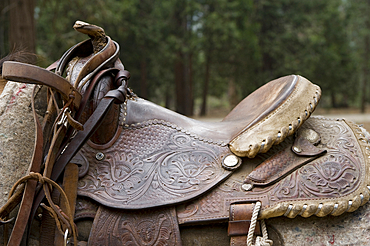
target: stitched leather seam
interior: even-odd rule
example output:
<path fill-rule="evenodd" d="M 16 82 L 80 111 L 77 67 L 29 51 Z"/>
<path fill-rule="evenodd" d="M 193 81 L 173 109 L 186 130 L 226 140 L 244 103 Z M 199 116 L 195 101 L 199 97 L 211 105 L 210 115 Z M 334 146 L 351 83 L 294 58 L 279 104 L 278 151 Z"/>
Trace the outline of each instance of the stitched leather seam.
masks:
<path fill-rule="evenodd" d="M 314 85 L 316 87 L 315 94 L 312 98 L 314 98 L 308 104 L 305 110 L 295 119 L 299 120 L 299 124 L 294 124 L 298 122 L 293 122 L 287 126 L 283 126 L 278 132 L 275 137 L 273 135 L 272 140 L 276 145 L 282 141 L 288 136 L 292 134 L 302 125 L 304 121 L 308 119 L 316 107 L 320 99 L 321 95 L 321 91 L 318 86 Z M 281 111 L 281 110 L 286 108 L 286 105 L 290 103 L 292 99 L 298 92 L 302 84 L 298 83 L 297 86 L 290 97 L 283 103 L 274 111 L 270 113 L 267 117 L 262 120 L 238 135 L 238 136 L 229 143 L 232 144 L 236 141 L 240 139 L 244 133 L 249 132 L 258 127 L 266 121 L 268 120 L 274 115 Z M 249 150 L 246 151 L 248 157 L 253 158 L 256 154 L 265 152 L 269 149 L 263 149 L 263 142 L 267 142 L 267 139 L 267 138 L 271 136 L 267 136 L 266 139 L 262 139 L 261 143 L 251 143 Z M 257 151 L 252 146 L 254 145 L 258 145 Z M 279 131 L 283 135 L 279 137 L 278 136 Z M 285 129 L 288 128 L 288 130 Z"/>
<path fill-rule="evenodd" d="M 211 139 L 207 139 L 200 137 L 195 134 L 191 133 L 191 132 L 180 127 L 170 122 L 169 122 L 162 120 L 156 119 L 152 119 L 154 120 L 149 120 L 142 122 L 134 124 L 129 124 L 131 125 L 125 124 L 121 126 L 125 129 L 134 129 L 146 127 L 152 125 L 160 125 L 167 126 L 178 131 L 186 134 L 195 139 L 211 144 L 215 144 L 219 146 L 224 147 L 228 145 L 225 142 L 221 141 L 215 141 Z"/>

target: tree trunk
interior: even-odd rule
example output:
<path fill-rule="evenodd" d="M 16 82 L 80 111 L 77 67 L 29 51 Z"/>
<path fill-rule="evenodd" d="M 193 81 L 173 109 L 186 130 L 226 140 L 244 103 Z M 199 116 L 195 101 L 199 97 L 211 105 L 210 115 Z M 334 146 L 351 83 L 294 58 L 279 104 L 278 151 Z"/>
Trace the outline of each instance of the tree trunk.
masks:
<path fill-rule="evenodd" d="M 171 97 L 172 99 L 171 95 L 171 92 L 170 87 L 166 87 L 165 96 L 165 107 L 169 109 L 171 108 Z"/>
<path fill-rule="evenodd" d="M 186 115 L 186 104 L 185 106 L 186 100 L 186 90 L 184 89 L 186 81 L 185 78 L 184 74 L 185 70 L 184 61 L 184 55 L 182 52 L 178 51 L 176 55 L 175 68 L 174 67 L 175 72 L 175 76 L 176 94 L 176 110 L 178 113 Z"/>
<path fill-rule="evenodd" d="M 235 61 L 235 57 L 231 57 L 230 59 L 231 63 L 232 64 L 230 77 L 228 83 L 228 93 L 229 105 L 231 109 L 235 107 L 239 102 L 239 100 L 236 83 L 235 84 L 236 68 Z"/>
<path fill-rule="evenodd" d="M 236 88 L 235 79 L 232 75 L 229 80 L 228 86 L 228 90 L 229 104 L 231 109 L 235 107 L 239 102 L 238 96 Z"/>
<path fill-rule="evenodd" d="M 8 16 L 11 5 L 9 2 L 9 0 L 1 0 L 0 3 L 0 24 L 0 57 L 2 57 L 9 53 L 8 44 L 8 34 L 9 34 L 8 30 L 9 24 L 8 26 L 9 21 L 10 21 Z"/>
<path fill-rule="evenodd" d="M 177 47 L 175 63 L 174 66 L 175 74 L 174 79 L 175 77 L 176 93 L 176 111 L 180 113 L 188 116 L 192 115 L 193 111 L 193 103 L 191 65 L 190 56 L 182 50 L 182 46 Z M 186 1 L 179 1 L 175 11 L 174 20 L 175 27 L 177 32 L 176 34 L 180 40 L 187 40 L 186 36 L 187 32 L 187 23 L 185 11 L 186 7 Z M 185 41 L 182 45 L 186 45 Z M 189 61 L 190 63 L 186 62 Z"/>
<path fill-rule="evenodd" d="M 143 98 L 148 99 L 148 95 L 147 80 L 147 62 L 145 57 L 143 57 L 141 58 L 140 67 L 140 96 Z"/>
<path fill-rule="evenodd" d="M 191 116 L 193 115 L 194 104 L 193 87 L 193 68 L 192 64 L 193 58 L 193 54 L 190 50 L 188 58 L 187 79 L 186 85 L 188 98 L 187 100 L 186 109 L 186 115 Z"/>
<path fill-rule="evenodd" d="M 205 116 L 206 115 L 207 107 L 207 99 L 209 83 L 210 75 L 210 74 L 211 53 L 210 49 L 207 54 L 206 61 L 206 67 L 204 84 L 203 88 L 202 97 L 202 104 L 200 114 L 201 116 Z"/>
<path fill-rule="evenodd" d="M 19 49 L 24 50 L 31 53 L 35 53 L 35 25 L 34 16 L 35 0 L 19 0 L 15 1 L 10 1 L 15 5 L 11 7 L 9 13 L 10 22 L 9 35 L 9 39 L 10 49 Z"/>
<path fill-rule="evenodd" d="M 366 98 L 367 94 L 366 94 L 368 75 L 369 77 L 369 68 L 368 70 L 369 62 L 370 42 L 370 38 L 368 32 L 365 37 L 364 44 L 365 45 L 363 54 L 364 56 L 364 60 L 363 65 L 364 63 L 363 69 L 362 84 L 361 88 L 362 92 L 361 103 L 361 113 L 365 113 L 366 109 Z M 368 15 L 365 24 L 368 31 L 370 27 L 370 21 Z M 368 3 L 369 4 L 370 4 L 369 0 Z"/>
<path fill-rule="evenodd" d="M 330 96 L 331 104 L 333 108 L 338 108 L 338 106 L 335 93 L 334 91 L 331 91 Z"/>

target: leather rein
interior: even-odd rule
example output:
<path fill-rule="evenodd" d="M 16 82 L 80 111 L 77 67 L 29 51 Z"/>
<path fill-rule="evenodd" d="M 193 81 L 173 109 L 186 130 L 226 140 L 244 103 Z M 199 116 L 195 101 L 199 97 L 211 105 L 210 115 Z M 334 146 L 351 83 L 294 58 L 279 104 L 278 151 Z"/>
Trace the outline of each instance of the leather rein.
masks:
<path fill-rule="evenodd" d="M 119 104 L 124 103 L 127 96 L 131 94 L 127 86 L 130 75 L 118 58 L 119 46 L 108 38 L 108 43 L 104 49 L 89 60 L 81 71 L 73 87 L 69 81 L 60 76 L 71 57 L 86 52 L 89 40 L 83 42 L 68 50 L 59 63 L 52 64 L 49 69 L 56 68 L 56 73 L 31 65 L 15 62 L 5 62 L 3 66 L 3 77 L 8 80 L 43 85 L 50 87 L 48 97 L 49 104 L 42 126 L 39 121 L 34 106 L 34 96 L 32 98 L 32 107 L 35 124 L 35 142 L 32 160 L 30 166 L 28 175 L 17 181 L 10 192 L 8 202 L 0 210 L 0 224 L 6 224 L 12 220 L 6 220 L 10 212 L 20 203 L 17 219 L 7 245 L 20 245 L 27 225 L 29 229 L 37 210 L 40 205 L 50 213 L 54 219 L 61 234 L 66 238 L 72 235 L 77 243 L 77 234 L 73 219 L 72 203 L 68 200 L 67 195 L 56 181 L 57 181 L 74 156 L 92 135 L 100 125 L 107 113 L 114 103 Z M 96 85 L 101 77 L 107 73 L 115 74 L 114 84 L 116 89 L 110 90 L 101 100 L 97 107 L 87 121 L 82 125 L 79 120 Z M 53 188 L 59 191 L 65 204 L 65 212 L 52 201 L 51 193 Z M 60 95 L 63 100 L 64 104 L 60 111 L 56 98 Z M 80 93 L 81 89 L 87 81 L 91 81 L 84 94 Z M 44 139 L 48 131 L 52 131 L 50 140 Z M 50 206 L 41 203 L 45 196 Z M 84 82 L 80 85 L 82 78 Z M 48 148 L 46 152 L 42 150 Z M 43 174 L 40 173 L 43 168 Z M 34 95 L 36 91 L 35 86 Z"/>

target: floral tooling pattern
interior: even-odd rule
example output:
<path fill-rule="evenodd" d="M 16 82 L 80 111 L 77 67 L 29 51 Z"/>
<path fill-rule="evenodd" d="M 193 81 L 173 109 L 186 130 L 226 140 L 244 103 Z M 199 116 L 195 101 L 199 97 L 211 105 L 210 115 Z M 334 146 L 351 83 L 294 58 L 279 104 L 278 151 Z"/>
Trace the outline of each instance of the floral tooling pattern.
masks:
<path fill-rule="evenodd" d="M 151 150 L 149 154 L 144 154 L 150 151 L 125 151 L 130 148 L 125 148 L 120 140 L 118 140 L 119 144 L 113 146 L 105 151 L 105 159 L 101 162 L 92 159 L 92 150 L 84 149 L 85 155 L 90 155 L 89 159 L 91 164 L 88 173 L 79 183 L 79 194 L 88 196 L 109 206 L 124 208 L 135 205 L 151 206 L 179 201 L 195 195 L 202 190 L 212 187 L 215 182 L 219 182 L 229 174 L 227 170 L 223 170 L 220 163 L 224 155 L 228 153 L 227 148 L 214 145 L 197 140 L 184 133 L 173 130 L 168 133 L 167 142 Z M 137 132 L 139 135 L 145 131 Z"/>
<path fill-rule="evenodd" d="M 328 198 L 334 198 L 343 196 L 349 194 L 355 190 L 361 179 L 362 160 L 359 156 L 361 150 L 357 144 L 353 141 L 354 137 L 350 129 L 343 124 L 331 121 L 330 124 L 326 124 L 325 120 L 321 119 L 322 124 L 315 127 L 316 130 L 326 133 L 322 135 L 321 147 L 328 150 L 328 154 L 305 166 L 290 175 L 280 182 L 276 184 L 270 192 L 270 200 L 275 201 L 290 199 Z"/>
<path fill-rule="evenodd" d="M 174 245 L 179 245 L 180 239 L 178 232 L 178 224 L 175 217 L 175 212 L 168 209 L 150 209 L 146 211 L 132 211 L 129 213 L 125 213 L 120 210 L 114 210 L 101 207 L 97 219 L 95 226 L 92 231 L 91 237 L 89 240 L 89 245 L 144 245 L 151 246 Z"/>

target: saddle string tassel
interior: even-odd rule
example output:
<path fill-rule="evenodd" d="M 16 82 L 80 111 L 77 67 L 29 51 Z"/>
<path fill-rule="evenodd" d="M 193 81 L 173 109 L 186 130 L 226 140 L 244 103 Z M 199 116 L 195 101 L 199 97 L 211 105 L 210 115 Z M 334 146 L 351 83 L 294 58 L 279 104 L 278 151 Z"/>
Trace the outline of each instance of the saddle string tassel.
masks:
<path fill-rule="evenodd" d="M 261 202 L 258 201 L 255 206 L 252 214 L 251 223 L 248 231 L 247 242 L 247 246 L 271 246 L 273 245 L 273 241 L 269 239 L 268 240 L 268 235 L 266 225 L 264 220 L 261 220 L 262 233 L 262 237 L 258 236 L 257 236 L 255 244 L 253 244 L 253 237 L 257 221 L 259 211 L 260 211 L 261 206 Z"/>

